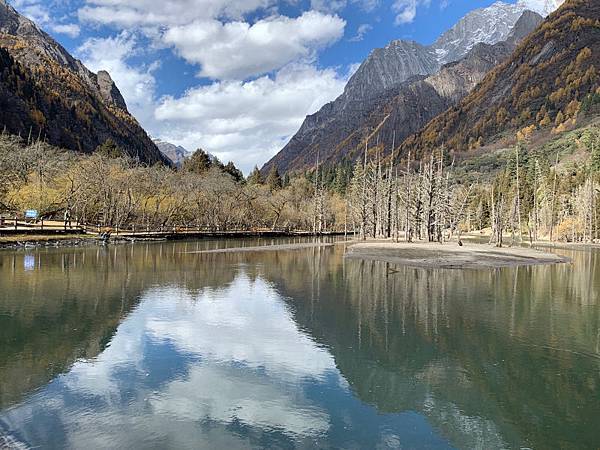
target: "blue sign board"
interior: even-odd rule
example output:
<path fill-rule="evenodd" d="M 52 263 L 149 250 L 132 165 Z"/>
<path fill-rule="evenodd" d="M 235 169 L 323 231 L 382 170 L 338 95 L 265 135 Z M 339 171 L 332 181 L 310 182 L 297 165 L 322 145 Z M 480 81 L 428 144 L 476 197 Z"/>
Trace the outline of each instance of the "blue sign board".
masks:
<path fill-rule="evenodd" d="M 37 219 L 38 217 L 38 211 L 36 210 L 27 210 L 25 213 L 25 217 L 28 219 Z"/>

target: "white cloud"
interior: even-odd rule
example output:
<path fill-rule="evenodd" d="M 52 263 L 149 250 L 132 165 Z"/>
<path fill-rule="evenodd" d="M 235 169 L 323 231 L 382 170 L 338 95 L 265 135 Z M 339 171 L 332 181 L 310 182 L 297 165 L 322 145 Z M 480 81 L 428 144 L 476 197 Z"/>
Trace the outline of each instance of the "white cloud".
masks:
<path fill-rule="evenodd" d="M 395 0 L 392 5 L 392 9 L 396 14 L 395 23 L 398 25 L 409 23 L 412 23 L 416 17 L 417 11 L 418 6 L 422 5 L 429 6 L 431 0 Z"/>
<path fill-rule="evenodd" d="M 298 129 L 306 115 L 314 113 L 323 105 L 341 94 L 347 79 L 347 75 L 341 76 L 333 69 L 319 70 L 309 63 L 290 64 L 271 76 L 248 81 L 225 81 L 192 88 L 179 98 L 169 97 L 158 99 L 156 93 L 155 65 L 139 66 L 131 64 L 129 58 L 139 54 L 136 36 L 129 33 L 124 32 L 114 37 L 88 39 L 75 53 L 92 71 L 107 70 L 121 91 L 131 112 L 150 134 L 193 150 L 201 146 L 225 161 L 233 161 L 247 173 L 257 164 L 261 165 L 273 156 L 290 138 Z"/>
<path fill-rule="evenodd" d="M 215 20 L 197 22 L 169 29 L 164 36 L 164 42 L 174 46 L 179 54 L 188 62 L 201 65 L 201 76 L 217 79 L 243 79 L 275 70 L 292 61 L 302 58 L 312 58 L 316 50 L 337 41 L 344 33 L 345 21 L 336 16 L 327 15 L 314 11 L 310 11 L 297 18 L 291 18 L 280 16 L 260 20 L 252 25 L 244 22 L 230 22 L 224 24 Z"/>
<path fill-rule="evenodd" d="M 53 18 L 50 12 L 54 6 L 52 2 L 37 0 L 13 0 L 12 4 L 19 12 L 35 22 L 38 26 L 46 28 L 53 32 L 67 35 L 74 38 L 80 35 L 80 29 L 79 25 L 70 23 L 66 24 L 61 23 Z"/>
<path fill-rule="evenodd" d="M 187 24 L 196 20 L 213 19 L 218 17 L 240 19 L 246 14 L 262 9 L 266 9 L 276 4 L 276 0 L 163 0 L 159 1 L 153 0 L 86 0 L 87 5 L 79 10 L 80 20 L 125 27 L 142 27 L 149 26 L 166 27 Z"/>
<path fill-rule="evenodd" d="M 319 11 L 328 12 L 338 12 L 343 10 L 348 4 L 348 0 L 311 0 L 311 9 Z M 350 0 L 350 3 L 356 5 L 363 10 L 369 12 L 374 10 L 380 4 L 380 0 Z"/>
<path fill-rule="evenodd" d="M 81 31 L 80 27 L 76 24 L 55 24 L 50 27 L 55 33 L 64 34 L 70 37 L 74 38 L 79 36 Z"/>
<path fill-rule="evenodd" d="M 247 425 L 267 429 L 280 429 L 295 435 L 306 436 L 317 436 L 326 432 L 330 426 L 329 416 L 324 410 L 317 408 L 300 392 L 290 392 L 259 376 L 243 373 L 230 368 L 217 366 L 197 366 L 192 368 L 185 379 L 172 381 L 167 385 L 164 395 L 152 397 L 150 402 L 155 412 L 164 416 L 176 417 L 180 420 L 196 421 L 201 417 L 208 417 L 213 421 L 225 424 L 240 422 Z"/>
<path fill-rule="evenodd" d="M 347 0 L 311 0 L 311 9 L 319 11 L 330 12 L 339 12 L 345 8 L 347 4 Z"/>
<path fill-rule="evenodd" d="M 45 25 L 51 23 L 51 18 L 47 7 L 41 1 L 37 0 L 12 0 L 12 6 L 19 11 L 19 12 L 35 22 L 36 24 L 41 25 Z"/>
<path fill-rule="evenodd" d="M 353 3 L 357 4 L 364 10 L 368 12 L 372 11 L 379 6 L 380 2 L 380 0 L 351 0 L 353 1 Z"/>
<path fill-rule="evenodd" d="M 281 429 L 294 434 L 313 435 L 325 432 L 329 427 L 328 414 L 308 402 L 298 381 L 307 378 L 318 380 L 330 374 L 336 375 L 340 387 L 346 389 L 346 383 L 337 370 L 332 356 L 298 328 L 278 293 L 261 278 L 251 281 L 243 272 L 229 285 L 216 289 L 205 289 L 197 294 L 175 287 L 152 289 L 144 293 L 140 307 L 122 323 L 110 345 L 94 360 L 77 362 L 63 380 L 73 395 L 94 395 L 109 399 L 120 396 L 121 387 L 114 374 L 124 366 L 145 372 L 152 369 L 144 359 L 143 341 L 148 338 L 156 345 L 169 344 L 181 355 L 196 355 L 202 361 L 191 366 L 188 374 L 183 378 L 175 377 L 166 381 L 159 392 L 145 392 L 137 397 L 137 401 L 147 398 L 155 414 L 173 417 L 180 421 L 205 419 L 224 424 L 240 421 L 249 426 Z M 280 389 L 281 385 L 296 386 L 294 390 Z M 271 407 L 263 408 L 266 401 Z"/>
<path fill-rule="evenodd" d="M 226 81 L 192 89 L 180 98 L 166 97 L 156 111 L 156 120 L 162 122 L 162 138 L 188 148 L 201 146 L 225 161 L 232 160 L 247 173 L 255 164 L 263 164 L 278 151 L 298 129 L 306 115 L 314 113 L 322 106 L 341 94 L 346 82 L 346 77 L 340 77 L 334 69 L 318 70 L 314 66 L 303 64 L 293 64 L 284 68 L 273 77 L 264 77 L 250 81 Z"/>
<path fill-rule="evenodd" d="M 351 64 L 348 68 L 346 78 L 347 79 L 349 80 L 358 70 L 362 64 L 363 63 L 353 63 L 355 64 Z"/>
<path fill-rule="evenodd" d="M 150 0 L 87 0 L 87 5 L 78 12 L 81 20 L 118 27 L 128 27 L 138 31 L 121 33 L 114 37 L 89 39 L 79 49 L 77 54 L 92 71 L 108 70 L 121 91 L 130 110 L 150 134 L 191 150 L 201 147 L 211 152 L 224 161 L 232 161 L 247 173 L 256 165 L 261 165 L 281 149 L 298 129 L 305 117 L 341 94 L 348 78 L 332 68 L 319 70 L 314 63 L 318 51 L 342 38 L 346 23 L 339 16 L 312 10 L 294 18 L 276 15 L 276 0 L 170 0 L 160 3 Z M 216 80 L 213 84 L 193 86 L 182 96 L 158 98 L 153 67 L 133 65 L 131 56 L 137 54 L 136 37 L 142 34 L 156 46 L 170 47 L 190 64 L 198 66 L 200 76 Z M 252 23 L 244 19 L 246 13 L 262 11 Z M 350 0 L 367 7 L 376 0 Z"/>
<path fill-rule="evenodd" d="M 167 288 L 160 292 L 148 292 L 155 301 L 155 308 L 145 321 L 145 334 L 156 342 L 169 343 L 182 353 L 200 355 L 205 363 L 210 361 L 217 363 L 227 362 L 262 371 L 269 376 L 294 380 L 323 377 L 326 373 L 335 371 L 335 362 L 327 351 L 317 346 L 313 340 L 299 329 L 276 290 L 268 283 L 260 278 L 253 280 L 241 272 L 232 283 L 219 289 L 206 289 L 197 296 L 186 296 L 183 290 Z"/>
<path fill-rule="evenodd" d="M 367 34 L 373 29 L 372 25 L 368 24 L 363 24 L 358 27 L 356 35 L 350 39 L 348 39 L 352 42 L 359 42 L 363 40 L 366 35 Z"/>
<path fill-rule="evenodd" d="M 196 448 L 248 448 L 251 441 L 240 439 L 235 429 L 241 425 L 257 431 L 274 430 L 312 442 L 327 432 L 331 425 L 328 410 L 306 393 L 304 380 L 326 384 L 329 390 L 334 380 L 343 395 L 349 392 L 348 384 L 339 372 L 330 353 L 299 328 L 281 297 L 271 285 L 261 278 L 252 279 L 240 272 L 232 283 L 218 288 L 205 288 L 196 293 L 176 286 L 149 289 L 142 294 L 139 304 L 120 324 L 110 343 L 97 357 L 88 360 L 80 359 L 51 385 L 41 388 L 2 417 L 14 429 L 18 429 L 27 439 L 29 430 L 46 431 L 44 425 L 50 423 L 58 430 L 54 439 L 68 448 L 106 448 L 116 441 L 124 448 L 136 448 L 146 442 L 167 442 L 171 448 L 187 448 L 192 442 Z M 157 362 L 150 350 L 161 349 L 161 358 L 167 345 L 172 359 L 180 364 L 181 372 Z M 80 405 L 88 410 L 92 398 L 96 414 L 73 414 Z M 43 411 L 44 420 L 32 428 L 32 418 L 40 417 L 37 411 Z"/>

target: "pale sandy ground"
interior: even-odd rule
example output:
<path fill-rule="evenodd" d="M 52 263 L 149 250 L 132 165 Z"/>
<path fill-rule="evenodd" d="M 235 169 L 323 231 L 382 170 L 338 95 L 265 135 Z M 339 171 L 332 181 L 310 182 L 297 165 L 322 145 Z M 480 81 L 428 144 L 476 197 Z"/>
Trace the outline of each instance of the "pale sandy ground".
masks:
<path fill-rule="evenodd" d="M 326 247 L 332 247 L 340 243 L 295 243 L 293 244 L 282 244 L 274 245 L 254 246 L 242 247 L 228 248 L 209 250 L 185 252 L 187 254 L 206 254 L 229 253 L 255 252 L 276 251 L 284 251 Z"/>
<path fill-rule="evenodd" d="M 414 267 L 435 268 L 464 268 L 469 269 L 492 268 L 571 263 L 570 259 L 556 254 L 543 252 L 529 248 L 517 247 L 510 248 L 506 247 L 500 248 L 479 244 L 467 244 L 462 247 L 455 243 L 440 244 L 436 243 L 411 243 L 375 242 L 371 243 L 360 243 L 352 245 L 347 250 L 345 257 L 386 262 Z"/>

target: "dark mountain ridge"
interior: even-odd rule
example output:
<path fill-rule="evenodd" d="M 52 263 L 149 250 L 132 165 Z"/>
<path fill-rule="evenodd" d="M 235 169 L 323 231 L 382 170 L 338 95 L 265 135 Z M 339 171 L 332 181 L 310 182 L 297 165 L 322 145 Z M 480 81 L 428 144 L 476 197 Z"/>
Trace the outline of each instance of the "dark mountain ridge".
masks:
<path fill-rule="evenodd" d="M 30 20 L 22 16 L 4 0 L 0 0 L 0 127 L 7 132 L 35 139 L 39 137 L 56 146 L 87 153 L 91 153 L 100 145 L 110 139 L 130 155 L 145 163 L 157 163 L 170 164 L 132 115 L 128 112 L 126 104 L 119 90 L 107 72 L 92 73 L 78 60 L 74 58 L 59 44 Z"/>

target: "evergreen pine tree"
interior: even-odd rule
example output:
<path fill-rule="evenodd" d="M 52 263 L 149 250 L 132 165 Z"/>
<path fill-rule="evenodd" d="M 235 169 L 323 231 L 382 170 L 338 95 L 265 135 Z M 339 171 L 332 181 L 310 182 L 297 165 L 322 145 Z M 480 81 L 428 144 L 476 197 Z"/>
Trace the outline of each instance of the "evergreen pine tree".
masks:
<path fill-rule="evenodd" d="M 600 171 L 600 140 L 596 140 L 592 145 L 591 147 L 592 169 L 595 171 Z"/>
<path fill-rule="evenodd" d="M 233 162 L 230 162 L 222 168 L 223 172 L 228 174 L 232 176 L 232 177 L 236 182 L 240 182 L 244 180 L 244 176 L 242 172 L 237 168 Z"/>
<path fill-rule="evenodd" d="M 268 175 L 266 182 L 272 192 L 280 189 L 283 187 L 283 183 L 280 175 L 278 169 L 274 166 L 273 165 Z"/>
<path fill-rule="evenodd" d="M 126 156 L 125 152 L 111 139 L 109 138 L 102 144 L 96 148 L 96 152 L 105 157 L 113 159 L 122 157 Z"/>
<path fill-rule="evenodd" d="M 189 159 L 185 161 L 184 166 L 185 170 L 199 175 L 205 173 L 212 167 L 213 163 L 209 155 L 203 149 L 198 149 Z"/>
<path fill-rule="evenodd" d="M 263 184 L 263 180 L 262 175 L 258 167 L 256 165 L 253 170 L 249 176 L 247 180 L 248 184 L 255 185 L 259 185 Z"/>

